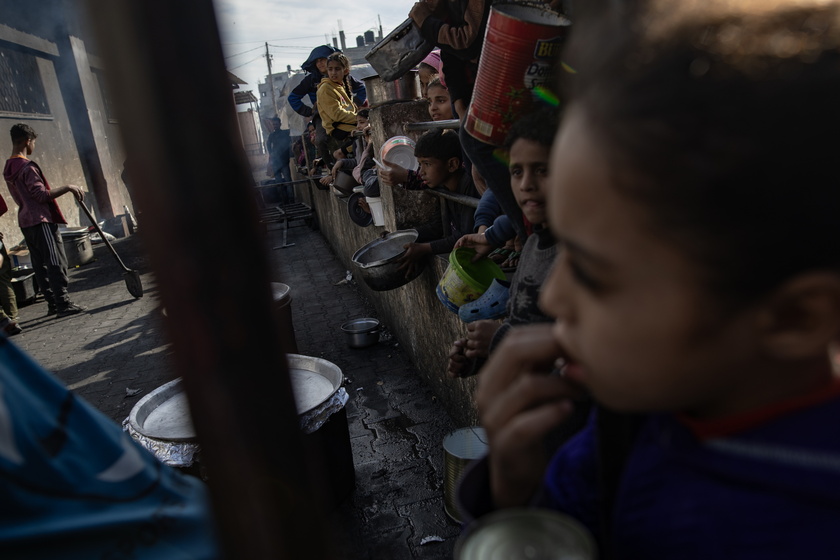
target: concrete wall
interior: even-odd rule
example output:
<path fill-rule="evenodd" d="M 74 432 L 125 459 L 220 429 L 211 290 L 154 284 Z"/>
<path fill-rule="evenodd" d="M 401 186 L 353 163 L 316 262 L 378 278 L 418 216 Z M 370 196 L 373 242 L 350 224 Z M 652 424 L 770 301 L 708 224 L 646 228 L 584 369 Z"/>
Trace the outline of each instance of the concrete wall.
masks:
<path fill-rule="evenodd" d="M 54 61 L 58 54 L 56 43 L 0 25 L 0 43 L 19 45 L 28 49 L 35 58 L 43 83 L 50 111 L 49 115 L 0 113 L 0 144 L 5 160 L 11 152 L 11 142 L 8 131 L 14 124 L 21 122 L 32 126 L 38 134 L 36 149 L 32 157 L 40 164 L 52 186 L 58 186 L 69 183 L 86 185 L 85 178 L 60 86 Z M 0 229 L 4 234 L 7 246 L 13 246 L 24 240 L 17 223 L 17 208 L 4 181 L 0 186 L 0 191 L 10 210 L 0 218 Z M 58 203 L 68 222 L 78 224 L 80 211 L 70 195 L 58 199 Z"/>
<path fill-rule="evenodd" d="M 427 219 L 431 212 L 440 212 L 440 199 L 431 193 L 407 192 L 399 188 L 382 187 L 382 197 L 386 226 L 361 227 L 352 222 L 348 214 L 346 198 L 337 197 L 332 190 L 321 190 L 311 186 L 312 199 L 309 198 L 310 187 L 304 184 L 297 187 L 298 200 L 307 202 L 315 208 L 322 233 L 346 268 L 354 273 L 354 278 L 376 310 L 378 319 L 384 323 L 411 357 L 412 361 L 457 423 L 463 426 L 476 424 L 477 420 L 472 399 L 475 379 L 455 380 L 446 377 L 447 355 L 453 340 L 465 335 L 465 324 L 438 300 L 434 290 L 448 263 L 445 255 L 434 257 L 421 275 L 406 285 L 390 291 L 378 292 L 368 288 L 356 266 L 352 262 L 352 255 L 360 248 L 379 237 L 383 232 L 407 229 Z M 374 146 L 380 146 L 384 140 L 396 135 L 407 135 L 402 128 L 403 123 L 429 120 L 425 102 L 404 102 L 373 108 L 371 112 Z"/>
<path fill-rule="evenodd" d="M 0 111 L 0 148 L 6 156 L 12 151 L 8 132 L 12 125 L 20 122 L 32 126 L 39 135 L 32 158 L 40 165 L 52 187 L 68 184 L 81 185 L 89 194 L 86 202 L 100 219 L 122 214 L 125 206 L 134 211 L 129 191 L 121 178 L 124 156 L 118 122 L 108 114 L 102 88 L 103 68 L 97 57 L 89 52 L 86 43 L 75 34 L 83 34 L 77 22 L 64 16 L 63 2 L 48 2 L 54 9 L 54 20 L 48 26 L 43 19 L 11 18 L 21 10 L 0 12 L 0 47 L 17 51 L 35 59 L 49 107 L 48 113 L 13 113 Z M 0 231 L 5 232 L 7 242 L 11 247 L 23 240 L 17 221 L 17 208 L 3 181 L 0 190 L 11 210 L 0 218 Z M 72 197 L 68 195 L 56 199 L 70 226 L 88 226 L 89 222 Z M 0 76 L 9 83 L 14 83 L 14 76 Z M 9 1 L 0 0 L 0 7 L 10 7 Z"/>

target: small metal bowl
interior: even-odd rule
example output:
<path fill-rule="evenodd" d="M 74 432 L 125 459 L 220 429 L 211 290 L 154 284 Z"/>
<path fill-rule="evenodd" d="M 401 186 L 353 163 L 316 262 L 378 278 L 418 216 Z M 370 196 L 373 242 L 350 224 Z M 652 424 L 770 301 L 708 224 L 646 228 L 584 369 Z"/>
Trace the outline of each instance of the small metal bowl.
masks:
<path fill-rule="evenodd" d="M 380 321 L 374 318 L 360 318 L 346 322 L 341 326 L 341 330 L 345 333 L 349 348 L 355 349 L 368 347 L 379 342 L 380 336 Z"/>

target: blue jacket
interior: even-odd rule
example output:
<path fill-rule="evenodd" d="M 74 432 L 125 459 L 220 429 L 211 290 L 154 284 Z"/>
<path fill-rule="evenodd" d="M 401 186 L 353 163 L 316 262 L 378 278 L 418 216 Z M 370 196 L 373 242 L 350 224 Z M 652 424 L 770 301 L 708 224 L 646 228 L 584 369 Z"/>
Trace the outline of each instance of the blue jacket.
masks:
<path fill-rule="evenodd" d="M 328 45 L 322 45 L 312 50 L 308 58 L 300 67 L 307 73 L 303 80 L 290 92 L 287 99 L 289 104 L 295 112 L 305 117 L 311 117 L 314 112 L 312 108 L 316 104 L 318 87 L 322 79 L 326 76 L 318 71 L 315 61 L 320 58 L 326 58 L 331 54 L 340 50 Z M 351 88 L 357 105 L 362 105 L 366 100 L 366 89 L 363 83 L 350 75 L 349 79 Z M 308 94 L 312 106 L 303 103 L 302 98 Z"/>
<path fill-rule="evenodd" d="M 836 536 L 840 521 L 840 447 L 835 427 L 840 421 L 840 399 L 835 388 L 827 392 L 829 400 L 785 412 L 732 433 L 698 435 L 690 426 L 672 415 L 650 415 L 636 437 L 619 478 L 615 500 L 610 516 L 609 543 L 614 560 L 685 560 L 721 558 L 744 560 L 782 560 L 790 558 L 832 558 L 837 556 Z M 557 452 L 547 470 L 543 492 L 535 504 L 572 515 L 597 536 L 603 533 L 599 513 L 598 445 L 593 421 Z M 467 512 L 467 520 L 484 512 L 489 504 L 489 473 L 486 460 L 473 465 L 465 474 L 459 492 L 462 512 Z"/>

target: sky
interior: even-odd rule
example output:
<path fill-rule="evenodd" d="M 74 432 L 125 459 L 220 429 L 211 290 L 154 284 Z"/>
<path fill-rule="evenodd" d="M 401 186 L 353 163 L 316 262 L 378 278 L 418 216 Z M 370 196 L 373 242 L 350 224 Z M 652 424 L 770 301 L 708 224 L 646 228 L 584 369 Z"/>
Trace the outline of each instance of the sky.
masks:
<path fill-rule="evenodd" d="M 287 64 L 299 70 L 312 48 L 328 43 L 332 45 L 332 36 L 338 37 L 339 29 L 344 29 L 347 47 L 356 47 L 356 36 L 372 29 L 377 35 L 380 21 L 384 37 L 406 19 L 413 4 L 413 0 L 354 0 L 350 1 L 324 0 L 214 0 L 218 23 L 227 69 L 248 84 L 239 87 L 241 91 L 253 90 L 256 94 L 259 83 L 265 83 L 268 70 L 265 55 L 267 41 L 272 59 L 272 72 L 285 72 Z"/>

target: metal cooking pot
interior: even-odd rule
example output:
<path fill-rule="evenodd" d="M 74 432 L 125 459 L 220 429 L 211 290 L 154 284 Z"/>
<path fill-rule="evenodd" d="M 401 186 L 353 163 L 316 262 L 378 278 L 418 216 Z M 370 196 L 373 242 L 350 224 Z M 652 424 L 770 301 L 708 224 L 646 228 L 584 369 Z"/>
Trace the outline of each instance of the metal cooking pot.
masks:
<path fill-rule="evenodd" d="M 371 106 L 377 106 L 383 103 L 404 100 L 413 100 L 418 98 L 420 90 L 419 72 L 415 70 L 410 70 L 394 81 L 386 81 L 378 75 L 369 76 L 363 79 L 367 94 L 367 98 Z"/>
<path fill-rule="evenodd" d="M 359 184 L 351 174 L 340 170 L 336 175 L 335 181 L 333 183 L 334 187 L 343 193 L 348 195 L 353 193 L 353 188 L 359 185 Z"/>
<path fill-rule="evenodd" d="M 380 322 L 374 318 L 362 318 L 355 319 L 345 323 L 341 326 L 342 331 L 346 334 L 348 346 L 354 349 L 367 347 L 377 343 L 380 337 Z"/>
<path fill-rule="evenodd" d="M 375 44 L 364 57 L 384 80 L 391 81 L 396 79 L 419 64 L 433 49 L 434 45 L 426 40 L 410 17 L 399 25 L 390 33 L 380 41 Z"/>
<path fill-rule="evenodd" d="M 405 252 L 404 245 L 415 242 L 419 234 L 416 230 L 402 230 L 390 233 L 367 244 L 354 253 L 352 260 L 366 284 L 372 289 L 378 291 L 385 291 L 397 288 L 406 284 L 421 274 L 426 265 L 416 267 L 415 273 L 407 278 L 403 271 L 398 269 L 398 260 Z"/>

